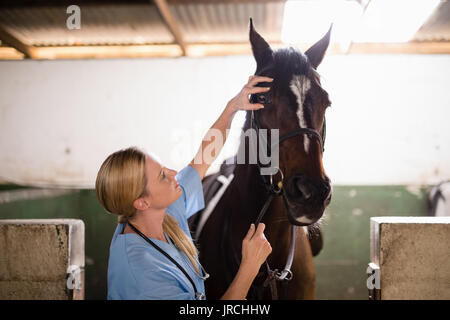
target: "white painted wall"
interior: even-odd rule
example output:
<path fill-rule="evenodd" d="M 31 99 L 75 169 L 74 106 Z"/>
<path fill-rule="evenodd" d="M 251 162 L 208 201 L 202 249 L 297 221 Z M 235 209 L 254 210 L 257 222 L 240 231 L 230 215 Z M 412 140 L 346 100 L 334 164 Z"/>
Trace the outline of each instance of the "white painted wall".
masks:
<path fill-rule="evenodd" d="M 98 169 L 105 158 L 114 151 L 134 144 L 158 155 L 164 164 L 179 170 L 191 160 L 204 134 L 220 113 L 228 100 L 238 92 L 256 68 L 252 56 L 202 58 L 38 61 L 0 61 L 0 179 L 23 184 L 71 187 L 93 187 Z M 324 86 L 329 92 L 334 105 L 327 112 L 327 138 L 324 165 L 334 184 L 418 184 L 433 183 L 450 178 L 450 100 L 449 85 L 450 55 L 341 55 L 327 57 L 319 68 Z M 233 133 L 216 164 L 236 150 L 238 139 Z M 242 124 L 244 114 L 239 114 L 232 125 L 236 134 Z"/>

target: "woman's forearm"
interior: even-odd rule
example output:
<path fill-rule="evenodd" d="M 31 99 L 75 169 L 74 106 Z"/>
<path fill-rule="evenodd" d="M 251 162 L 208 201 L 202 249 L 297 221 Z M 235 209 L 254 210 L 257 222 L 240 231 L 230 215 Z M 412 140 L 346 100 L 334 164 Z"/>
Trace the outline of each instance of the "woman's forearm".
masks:
<path fill-rule="evenodd" d="M 212 136 L 214 138 L 209 141 L 202 141 L 202 146 L 204 146 L 203 150 L 208 151 L 208 146 L 215 141 L 217 135 L 221 135 L 219 137 L 220 141 L 214 145 L 214 149 L 211 153 L 203 156 L 211 156 L 210 160 L 214 161 L 218 156 L 221 150 L 227 139 L 228 135 L 228 130 L 230 129 L 232 121 L 237 111 L 228 105 L 227 106 L 219 117 L 209 130 L 209 132 L 205 135 L 204 139 L 207 139 Z"/>
<path fill-rule="evenodd" d="M 203 139 L 200 147 L 195 157 L 189 164 L 197 170 L 202 180 L 212 162 L 217 158 L 225 143 L 227 138 L 228 131 L 230 128 L 232 121 L 237 110 L 234 109 L 227 104 L 225 109 L 208 131 Z"/>
<path fill-rule="evenodd" d="M 251 265 L 246 266 L 241 264 L 241 265 L 236 275 L 231 284 L 225 293 L 221 298 L 221 300 L 244 300 L 246 297 L 251 285 L 257 274 L 258 270 L 254 270 L 254 269 Z"/>

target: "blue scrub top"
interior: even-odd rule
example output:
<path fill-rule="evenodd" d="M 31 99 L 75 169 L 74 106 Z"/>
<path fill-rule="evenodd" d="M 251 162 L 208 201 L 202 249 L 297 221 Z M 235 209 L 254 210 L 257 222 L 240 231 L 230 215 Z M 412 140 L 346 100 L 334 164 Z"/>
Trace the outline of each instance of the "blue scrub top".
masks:
<path fill-rule="evenodd" d="M 164 300 L 195 300 L 194 288 L 189 280 L 176 265 L 137 234 L 133 233 L 122 234 L 125 224 L 118 224 L 111 242 L 108 266 L 108 300 L 122 299 L 133 300 L 155 299 Z M 191 240 L 187 219 L 198 211 L 204 208 L 204 200 L 201 180 L 197 170 L 188 165 L 175 176 L 183 191 L 181 196 L 167 208 L 166 212 L 177 219 L 180 227 Z M 193 280 L 199 292 L 205 293 L 204 280 L 199 277 L 187 256 L 175 247 L 169 239 L 169 243 L 151 238 L 153 242 L 167 253 L 183 267 Z"/>

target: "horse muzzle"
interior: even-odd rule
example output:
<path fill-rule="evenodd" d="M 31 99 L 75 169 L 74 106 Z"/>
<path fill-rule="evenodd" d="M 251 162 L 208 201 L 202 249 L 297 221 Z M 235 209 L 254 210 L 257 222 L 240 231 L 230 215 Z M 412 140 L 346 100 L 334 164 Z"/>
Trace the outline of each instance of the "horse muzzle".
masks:
<path fill-rule="evenodd" d="M 327 177 L 319 182 L 315 182 L 306 175 L 302 174 L 293 176 L 289 179 L 285 190 L 284 199 L 288 208 L 288 217 L 291 223 L 301 226 L 306 226 L 314 223 L 321 218 L 325 209 L 330 203 L 332 194 L 330 181 Z"/>

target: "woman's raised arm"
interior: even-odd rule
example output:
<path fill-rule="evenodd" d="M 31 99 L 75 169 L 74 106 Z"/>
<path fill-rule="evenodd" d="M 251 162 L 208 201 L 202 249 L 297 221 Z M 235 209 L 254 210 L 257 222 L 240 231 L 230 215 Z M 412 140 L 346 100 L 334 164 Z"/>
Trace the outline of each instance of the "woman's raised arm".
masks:
<path fill-rule="evenodd" d="M 189 165 L 196 169 L 199 174 L 201 179 L 205 176 L 206 172 L 212 163 L 218 156 L 227 138 L 227 131 L 230 127 L 235 114 L 239 110 L 258 110 L 265 107 L 261 104 L 256 103 L 252 104 L 249 100 L 249 95 L 259 93 L 266 92 L 271 88 L 267 87 L 256 87 L 254 86 L 260 82 L 270 82 L 274 80 L 271 78 L 259 76 L 250 76 L 248 82 L 237 95 L 228 102 L 223 112 L 208 131 L 203 139 L 200 147 L 196 155 Z"/>

